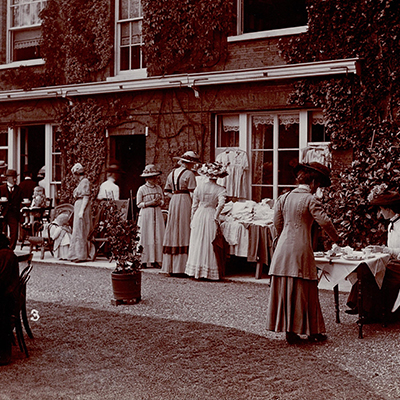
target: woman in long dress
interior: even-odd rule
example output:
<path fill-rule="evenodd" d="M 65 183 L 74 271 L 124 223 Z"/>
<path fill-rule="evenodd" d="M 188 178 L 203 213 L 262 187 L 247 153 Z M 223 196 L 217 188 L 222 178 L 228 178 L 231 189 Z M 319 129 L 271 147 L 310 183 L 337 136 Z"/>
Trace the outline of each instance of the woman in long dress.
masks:
<path fill-rule="evenodd" d="M 68 259 L 75 262 L 79 262 L 93 259 L 95 250 L 93 244 L 87 239 L 92 229 L 91 205 L 90 196 L 91 192 L 89 179 L 85 177 L 85 171 L 83 166 L 79 162 L 73 166 L 71 170 L 78 181 L 78 186 L 74 189 L 73 196 L 75 200 L 74 207 L 74 213 L 73 228 L 70 246 Z"/>
<path fill-rule="evenodd" d="M 286 332 L 286 339 L 289 344 L 299 343 L 301 339 L 299 335 L 306 334 L 311 342 L 320 342 L 326 340 L 324 319 L 321 310 L 318 295 L 318 286 L 317 270 L 313 253 L 311 229 L 314 221 L 320 225 L 334 242 L 340 239 L 331 221 L 324 211 L 321 202 L 313 195 L 319 187 L 325 187 L 331 185 L 329 168 L 316 162 L 308 164 L 301 164 L 296 168 L 298 187 L 292 191 L 279 197 L 275 205 L 274 224 L 279 238 L 273 256 L 270 268 L 271 286 L 268 313 L 268 329 L 277 332 Z"/>
<path fill-rule="evenodd" d="M 158 177 L 161 173 L 154 165 L 150 164 L 145 167 L 143 172 L 140 176 L 145 178 L 146 183 L 138 188 L 136 199 L 137 205 L 140 210 L 138 221 L 140 240 L 139 244 L 143 247 L 141 258 L 143 267 L 153 264 L 154 267 L 160 267 L 162 263 L 163 247 L 163 243 L 165 228 L 164 219 L 161 208 L 164 204 L 164 196 L 161 186 L 157 184 Z"/>
<path fill-rule="evenodd" d="M 198 279 L 203 278 L 213 280 L 218 280 L 220 279 L 217 261 L 212 242 L 216 236 L 217 226 L 219 222 L 219 216 L 224 206 L 226 198 L 226 189 L 216 183 L 217 179 L 227 176 L 225 167 L 221 164 L 217 163 L 210 163 L 204 165 L 199 171 L 200 174 L 210 178 L 196 187 L 193 197 L 191 230 L 188 259 L 185 273 Z"/>
<path fill-rule="evenodd" d="M 163 252 L 162 272 L 170 274 L 184 274 L 186 266 L 188 254 L 190 234 L 190 227 L 191 209 L 192 201 L 191 196 L 196 186 L 195 174 L 190 169 L 199 162 L 199 157 L 194 151 L 188 151 L 180 157 L 176 157 L 180 166 L 172 171 L 167 178 L 166 184 L 164 189 L 165 193 L 171 197 L 166 228 L 164 237 Z"/>

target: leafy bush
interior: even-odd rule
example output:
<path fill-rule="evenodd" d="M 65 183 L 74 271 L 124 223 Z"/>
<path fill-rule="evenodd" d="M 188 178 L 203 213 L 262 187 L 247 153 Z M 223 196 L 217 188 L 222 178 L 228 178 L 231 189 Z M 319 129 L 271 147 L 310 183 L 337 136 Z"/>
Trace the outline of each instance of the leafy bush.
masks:
<path fill-rule="evenodd" d="M 111 253 L 112 260 L 116 261 L 116 267 L 115 272 L 123 273 L 127 273 L 138 270 L 141 265 L 141 255 L 142 249 L 139 245 L 139 230 L 136 224 L 131 220 L 127 220 L 124 215 L 118 208 L 116 202 L 112 200 L 108 200 L 103 203 L 102 214 L 102 221 L 99 228 L 104 237 L 108 239 L 108 247 Z"/>

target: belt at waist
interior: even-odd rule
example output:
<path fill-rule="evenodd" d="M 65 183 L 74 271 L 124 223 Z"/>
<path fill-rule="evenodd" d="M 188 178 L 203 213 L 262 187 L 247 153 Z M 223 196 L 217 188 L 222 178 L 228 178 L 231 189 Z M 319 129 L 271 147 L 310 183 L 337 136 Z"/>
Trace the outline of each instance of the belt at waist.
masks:
<path fill-rule="evenodd" d="M 188 194 L 190 193 L 189 190 L 176 190 L 178 191 L 174 191 L 173 194 Z"/>

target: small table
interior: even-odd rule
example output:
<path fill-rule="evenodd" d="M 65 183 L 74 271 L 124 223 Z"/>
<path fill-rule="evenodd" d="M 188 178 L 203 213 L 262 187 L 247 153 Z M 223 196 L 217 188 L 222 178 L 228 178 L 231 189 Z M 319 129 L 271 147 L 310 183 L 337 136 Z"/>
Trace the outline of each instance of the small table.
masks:
<path fill-rule="evenodd" d="M 340 324 L 338 297 L 338 290 L 339 282 L 343 280 L 348 280 L 353 284 L 359 281 L 359 291 L 358 295 L 359 311 L 359 318 L 357 322 L 359 329 L 359 338 L 363 338 L 362 329 L 364 322 L 364 316 L 362 306 L 362 282 L 360 270 L 358 267 L 362 264 L 366 264 L 372 273 L 379 288 L 381 289 L 386 269 L 386 266 L 390 258 L 390 254 L 379 253 L 373 254 L 368 258 L 362 258 L 362 252 L 354 252 L 353 258 L 345 258 L 345 256 L 332 258 L 324 257 L 315 257 L 316 264 L 317 268 L 321 270 L 321 276 L 323 275 L 329 283 L 334 292 L 336 315 L 336 322 Z"/>
<path fill-rule="evenodd" d="M 256 263 L 256 271 L 255 278 L 259 280 L 262 276 L 262 268 L 264 264 L 269 265 L 272 258 L 272 245 L 274 237 L 275 237 L 273 225 L 272 223 L 264 224 L 259 224 L 252 222 L 241 222 L 237 221 L 231 222 L 226 221 L 221 224 L 221 226 L 223 233 L 230 246 L 230 255 L 246 258 L 248 262 Z"/>

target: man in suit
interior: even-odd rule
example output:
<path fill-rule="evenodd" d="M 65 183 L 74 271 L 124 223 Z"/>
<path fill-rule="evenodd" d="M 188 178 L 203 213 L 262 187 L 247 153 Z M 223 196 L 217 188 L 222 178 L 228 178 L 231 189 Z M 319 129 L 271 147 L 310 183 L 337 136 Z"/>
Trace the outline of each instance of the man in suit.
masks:
<path fill-rule="evenodd" d="M 15 249 L 18 237 L 18 228 L 20 220 L 20 213 L 22 198 L 20 187 L 16 184 L 17 180 L 17 172 L 11 168 L 6 171 L 6 184 L 0 186 L 0 197 L 8 200 L 3 204 L 2 211 L 2 215 L 3 217 L 1 231 L 7 234 L 7 226 L 9 230 L 10 242 L 10 247 L 13 251 Z"/>
<path fill-rule="evenodd" d="M 21 195 L 23 199 L 27 199 L 32 200 L 33 192 L 34 188 L 38 185 L 37 184 L 32 178 L 32 174 L 28 168 L 25 168 L 24 173 L 24 179 L 21 183 L 20 181 L 19 187 L 21 188 Z"/>

